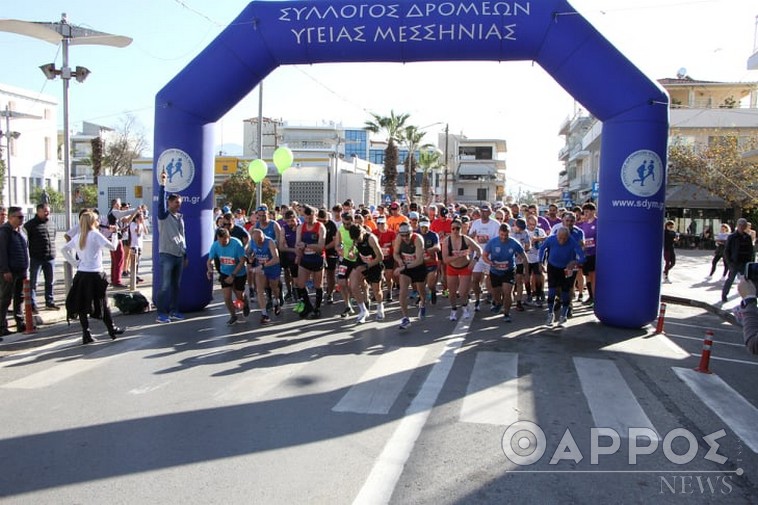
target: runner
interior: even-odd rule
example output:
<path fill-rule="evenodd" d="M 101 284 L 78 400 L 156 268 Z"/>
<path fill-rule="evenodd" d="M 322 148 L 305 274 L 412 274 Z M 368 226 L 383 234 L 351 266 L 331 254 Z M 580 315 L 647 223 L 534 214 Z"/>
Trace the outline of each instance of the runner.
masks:
<path fill-rule="evenodd" d="M 471 278 L 473 267 L 482 252 L 480 246 L 469 237 L 462 233 L 463 226 L 460 220 L 454 219 L 451 224 L 451 233 L 445 240 L 441 247 L 448 285 L 448 295 L 451 311 L 449 318 L 452 322 L 457 320 L 457 307 L 460 302 L 463 309 L 463 320 L 472 317 L 468 307 Z"/>

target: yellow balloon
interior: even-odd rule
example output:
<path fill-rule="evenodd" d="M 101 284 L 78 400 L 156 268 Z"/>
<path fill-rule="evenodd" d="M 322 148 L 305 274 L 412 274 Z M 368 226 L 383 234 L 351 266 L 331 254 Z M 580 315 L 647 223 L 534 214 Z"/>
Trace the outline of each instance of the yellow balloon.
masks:
<path fill-rule="evenodd" d="M 283 146 L 276 149 L 273 155 L 273 161 L 280 175 L 291 166 L 293 162 L 294 158 L 292 151 L 287 147 Z"/>
<path fill-rule="evenodd" d="M 248 173 L 250 177 L 256 184 L 259 183 L 266 177 L 268 169 L 267 165 L 262 159 L 256 159 L 251 161 L 248 167 Z"/>

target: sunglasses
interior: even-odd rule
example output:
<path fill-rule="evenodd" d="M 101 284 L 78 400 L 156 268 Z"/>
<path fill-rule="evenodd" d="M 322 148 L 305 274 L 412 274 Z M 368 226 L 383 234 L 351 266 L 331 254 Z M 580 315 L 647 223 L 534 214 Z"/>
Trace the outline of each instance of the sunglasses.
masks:
<path fill-rule="evenodd" d="M 454 226 L 456 227 L 451 227 L 451 230 L 454 231 L 460 231 L 461 229 L 461 227 L 459 226 Z"/>

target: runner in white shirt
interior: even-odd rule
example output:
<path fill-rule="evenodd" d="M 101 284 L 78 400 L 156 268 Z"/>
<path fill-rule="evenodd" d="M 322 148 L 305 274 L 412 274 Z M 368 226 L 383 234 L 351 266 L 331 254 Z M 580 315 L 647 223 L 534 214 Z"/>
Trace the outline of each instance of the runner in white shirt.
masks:
<path fill-rule="evenodd" d="M 498 236 L 500 223 L 494 219 L 490 219 L 491 213 L 491 208 L 488 204 L 481 207 L 481 218 L 473 221 L 468 234 L 478 244 L 483 248 L 490 239 Z M 481 283 L 484 277 L 488 275 L 489 271 L 489 267 L 480 257 L 473 269 L 472 278 L 472 285 L 475 296 L 475 300 L 474 311 L 480 311 Z M 491 288 L 487 279 L 488 292 L 491 292 Z"/>

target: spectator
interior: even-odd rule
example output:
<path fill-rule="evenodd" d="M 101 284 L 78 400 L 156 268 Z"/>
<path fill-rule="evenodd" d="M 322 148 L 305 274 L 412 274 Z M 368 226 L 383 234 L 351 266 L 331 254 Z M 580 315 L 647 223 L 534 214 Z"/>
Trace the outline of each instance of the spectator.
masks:
<path fill-rule="evenodd" d="M 26 231 L 29 246 L 30 268 L 31 300 L 32 309 L 35 314 L 38 310 L 36 295 L 37 278 L 41 269 L 44 277 L 44 291 L 45 305 L 48 309 L 59 310 L 59 308 L 54 302 L 53 286 L 54 282 L 55 247 L 56 233 L 55 224 L 49 219 L 50 209 L 49 204 L 41 203 L 36 206 L 36 215 L 23 225 Z"/>
<path fill-rule="evenodd" d="M 25 327 L 22 314 L 22 298 L 23 282 L 26 277 L 29 266 L 28 242 L 21 232 L 22 223 L 25 217 L 20 207 L 12 206 L 8 209 L 8 221 L 0 227 L 0 338 L 10 334 L 7 325 L 7 312 L 12 300 L 17 332 L 25 331 Z"/>
<path fill-rule="evenodd" d="M 165 187 L 167 176 L 165 171 L 160 174 L 159 185 L 159 205 L 158 216 L 159 248 L 159 257 L 158 261 L 161 274 L 161 283 L 157 298 L 157 305 L 158 313 L 156 321 L 160 323 L 167 323 L 178 320 L 183 320 L 184 316 L 179 312 L 178 305 L 179 292 L 183 269 L 187 267 L 186 241 L 184 220 L 180 212 L 182 197 L 177 194 L 166 194 Z"/>
<path fill-rule="evenodd" d="M 743 336 L 746 348 L 751 354 L 758 354 L 758 308 L 756 304 L 756 287 L 753 281 L 743 278 L 738 285 L 738 292 L 742 298 L 741 307 L 743 332 Z"/>
<path fill-rule="evenodd" d="M 738 273 L 743 273 L 747 263 L 753 261 L 754 255 L 753 242 L 751 237 L 748 232 L 748 222 L 744 217 L 737 220 L 735 231 L 728 237 L 725 245 L 724 256 L 727 262 L 729 269 L 729 273 L 722 290 L 721 302 L 725 303 L 734 280 Z"/>

